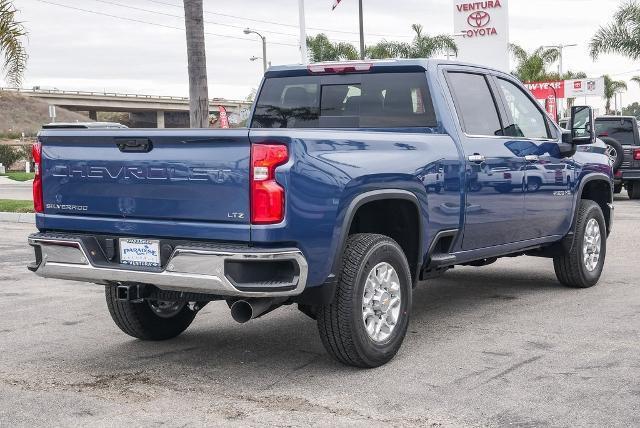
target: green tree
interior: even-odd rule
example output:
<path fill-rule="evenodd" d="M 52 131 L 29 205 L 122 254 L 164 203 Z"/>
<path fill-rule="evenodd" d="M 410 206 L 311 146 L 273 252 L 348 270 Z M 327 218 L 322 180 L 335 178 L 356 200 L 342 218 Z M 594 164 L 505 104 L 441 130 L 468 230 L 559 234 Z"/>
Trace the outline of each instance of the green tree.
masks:
<path fill-rule="evenodd" d="M 635 116 L 635 117 L 640 119 L 640 103 L 636 102 L 634 102 L 634 103 L 622 109 L 622 115 L 629 116 Z"/>
<path fill-rule="evenodd" d="M 0 145 L 0 164 L 3 164 L 8 171 L 11 165 L 17 161 L 21 158 L 21 153 L 12 146 L 4 145 Z"/>
<path fill-rule="evenodd" d="M 616 92 L 627 89 L 627 83 L 621 80 L 619 81 L 614 80 L 608 75 L 604 75 L 604 89 L 605 109 L 608 114 L 612 114 L 611 105 L 611 100 L 615 95 Z"/>
<path fill-rule="evenodd" d="M 392 41 L 382 40 L 374 45 L 366 47 L 366 56 L 373 59 L 400 58 L 409 58 L 411 55 L 411 47 L 409 43 Z"/>
<path fill-rule="evenodd" d="M 458 50 L 453 37 L 445 34 L 430 36 L 423 33 L 423 26 L 419 24 L 413 24 L 411 27 L 415 34 L 412 43 L 390 41 L 384 40 L 374 45 L 367 47 L 366 52 L 368 57 L 373 59 L 396 58 L 429 58 L 441 53 L 449 53 L 457 54 Z"/>
<path fill-rule="evenodd" d="M 511 73 L 524 82 L 534 82 L 554 80 L 558 79 L 558 73 L 549 72 L 547 68 L 559 59 L 559 53 L 557 49 L 547 49 L 543 47 L 539 47 L 531 53 L 529 53 L 519 45 L 511 43 L 509 49 L 516 62 L 516 69 Z"/>
<path fill-rule="evenodd" d="M 600 55 L 610 53 L 623 55 L 635 60 L 640 59 L 640 4 L 634 0 L 627 1 L 620 5 L 613 17 L 613 21 L 605 26 L 599 28 L 591 40 L 590 45 L 590 54 L 594 60 Z"/>
<path fill-rule="evenodd" d="M 352 44 L 344 42 L 337 43 L 331 42 L 325 34 L 321 33 L 315 36 L 307 36 L 306 42 L 307 44 L 309 60 L 312 62 L 332 61 L 355 60 L 359 59 L 358 51 Z"/>
<path fill-rule="evenodd" d="M 1 68 L 8 84 L 17 87 L 21 85 L 28 58 L 22 39 L 27 34 L 23 24 L 15 20 L 16 10 L 11 1 L 7 0 L 0 0 L 0 55 L 2 63 Z"/>

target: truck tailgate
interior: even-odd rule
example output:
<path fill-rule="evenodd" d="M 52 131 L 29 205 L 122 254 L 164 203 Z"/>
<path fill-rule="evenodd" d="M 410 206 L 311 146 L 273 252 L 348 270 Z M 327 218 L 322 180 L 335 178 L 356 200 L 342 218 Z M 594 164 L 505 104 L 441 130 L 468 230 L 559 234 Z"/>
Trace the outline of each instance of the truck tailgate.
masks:
<path fill-rule="evenodd" d="M 41 132 L 44 206 L 46 215 L 111 218 L 115 219 L 150 220 L 181 222 L 211 222 L 249 226 L 249 176 L 250 144 L 247 130 L 123 130 L 49 130 Z"/>

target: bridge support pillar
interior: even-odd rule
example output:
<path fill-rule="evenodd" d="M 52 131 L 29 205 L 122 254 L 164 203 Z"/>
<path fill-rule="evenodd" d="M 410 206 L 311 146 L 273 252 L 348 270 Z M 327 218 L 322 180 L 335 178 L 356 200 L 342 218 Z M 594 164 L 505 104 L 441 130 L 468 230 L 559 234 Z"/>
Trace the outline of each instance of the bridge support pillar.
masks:
<path fill-rule="evenodd" d="M 91 110 L 87 113 L 89 113 L 89 118 L 94 121 L 97 121 L 97 111 L 93 110 Z"/>
<path fill-rule="evenodd" d="M 157 111 L 157 128 L 165 128 L 165 112 L 163 111 Z"/>

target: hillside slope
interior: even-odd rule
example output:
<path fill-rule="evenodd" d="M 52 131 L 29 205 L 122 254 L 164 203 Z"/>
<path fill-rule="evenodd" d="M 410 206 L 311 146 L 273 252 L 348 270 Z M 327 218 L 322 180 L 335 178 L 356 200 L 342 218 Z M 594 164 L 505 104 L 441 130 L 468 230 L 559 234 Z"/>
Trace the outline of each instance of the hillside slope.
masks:
<path fill-rule="evenodd" d="M 33 98 L 26 97 L 16 93 L 0 91 L 0 137 L 18 137 L 22 131 L 28 136 L 35 135 L 43 124 L 50 122 L 47 102 Z M 57 122 L 62 122 L 91 121 L 88 117 L 82 114 L 56 107 Z"/>

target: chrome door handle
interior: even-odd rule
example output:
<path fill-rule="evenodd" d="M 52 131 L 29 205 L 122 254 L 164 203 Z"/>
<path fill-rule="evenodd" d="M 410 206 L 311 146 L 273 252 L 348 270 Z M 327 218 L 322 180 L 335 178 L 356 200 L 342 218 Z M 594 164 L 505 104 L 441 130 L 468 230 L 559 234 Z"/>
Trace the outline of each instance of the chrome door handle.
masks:
<path fill-rule="evenodd" d="M 524 157 L 525 161 L 530 162 L 537 162 L 539 161 L 539 157 L 536 155 L 527 155 Z"/>
<path fill-rule="evenodd" d="M 486 159 L 484 155 L 477 154 L 473 154 L 468 156 L 468 161 L 474 163 L 480 163 L 485 162 Z"/>

